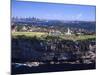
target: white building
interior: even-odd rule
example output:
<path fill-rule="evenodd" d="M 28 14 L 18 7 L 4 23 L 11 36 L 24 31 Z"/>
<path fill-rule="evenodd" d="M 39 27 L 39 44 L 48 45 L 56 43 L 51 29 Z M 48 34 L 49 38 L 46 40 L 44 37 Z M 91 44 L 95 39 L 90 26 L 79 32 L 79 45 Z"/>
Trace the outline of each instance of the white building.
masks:
<path fill-rule="evenodd" d="M 61 34 L 61 32 L 57 30 L 51 30 L 49 33 L 49 35 L 56 36 L 60 36 Z"/>
<path fill-rule="evenodd" d="M 23 26 L 22 31 L 27 31 L 27 27 Z"/>

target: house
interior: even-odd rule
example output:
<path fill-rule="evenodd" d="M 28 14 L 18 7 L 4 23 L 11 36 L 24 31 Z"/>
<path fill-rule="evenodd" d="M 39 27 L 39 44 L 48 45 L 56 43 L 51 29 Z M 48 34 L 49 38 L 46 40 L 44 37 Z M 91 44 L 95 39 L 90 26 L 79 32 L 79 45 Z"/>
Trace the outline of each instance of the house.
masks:
<path fill-rule="evenodd" d="M 50 30 L 49 33 L 50 37 L 51 35 L 54 36 L 60 36 L 61 34 L 61 32 L 57 30 Z"/>
<path fill-rule="evenodd" d="M 17 26 L 13 26 L 15 25 L 11 26 L 11 30 L 12 32 L 16 32 L 17 30 Z"/>
<path fill-rule="evenodd" d="M 23 31 L 27 31 L 27 27 L 23 26 L 21 30 Z"/>

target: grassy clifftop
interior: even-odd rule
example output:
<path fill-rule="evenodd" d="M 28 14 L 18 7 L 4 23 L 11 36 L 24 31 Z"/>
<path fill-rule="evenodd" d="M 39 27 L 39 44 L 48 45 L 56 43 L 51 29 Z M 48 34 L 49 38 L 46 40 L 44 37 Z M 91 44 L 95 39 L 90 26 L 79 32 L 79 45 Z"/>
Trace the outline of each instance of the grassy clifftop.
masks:
<path fill-rule="evenodd" d="M 58 37 L 65 40 L 81 40 L 92 39 L 96 39 L 96 35 L 77 35 L 79 36 L 73 35 L 63 35 L 63 34 L 59 36 L 51 36 L 47 33 L 45 32 L 12 32 L 12 38 L 19 36 L 31 37 L 31 38 L 35 36 L 36 37 L 41 38 L 39 39 L 43 38 L 42 39 L 45 37 L 50 36 L 49 38 L 52 37 L 50 38 L 57 37 Z"/>

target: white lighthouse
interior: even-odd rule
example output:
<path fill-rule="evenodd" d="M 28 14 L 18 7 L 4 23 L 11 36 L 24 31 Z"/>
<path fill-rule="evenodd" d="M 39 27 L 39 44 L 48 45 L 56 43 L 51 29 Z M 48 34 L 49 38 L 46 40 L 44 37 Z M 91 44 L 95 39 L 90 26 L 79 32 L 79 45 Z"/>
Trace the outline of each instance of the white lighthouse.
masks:
<path fill-rule="evenodd" d="M 68 32 L 64 34 L 68 35 L 71 35 L 71 31 L 68 27 L 67 31 Z"/>

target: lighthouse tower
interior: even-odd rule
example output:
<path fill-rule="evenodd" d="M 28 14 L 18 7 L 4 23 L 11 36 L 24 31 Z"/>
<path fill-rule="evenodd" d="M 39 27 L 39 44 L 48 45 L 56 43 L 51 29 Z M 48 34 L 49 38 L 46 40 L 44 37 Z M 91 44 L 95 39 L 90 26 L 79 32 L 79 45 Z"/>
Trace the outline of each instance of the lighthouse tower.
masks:
<path fill-rule="evenodd" d="M 67 31 L 68 32 L 64 34 L 68 35 L 71 35 L 71 31 L 68 27 Z"/>

